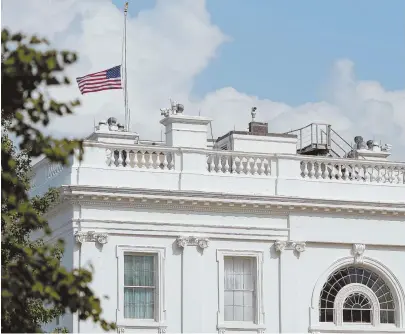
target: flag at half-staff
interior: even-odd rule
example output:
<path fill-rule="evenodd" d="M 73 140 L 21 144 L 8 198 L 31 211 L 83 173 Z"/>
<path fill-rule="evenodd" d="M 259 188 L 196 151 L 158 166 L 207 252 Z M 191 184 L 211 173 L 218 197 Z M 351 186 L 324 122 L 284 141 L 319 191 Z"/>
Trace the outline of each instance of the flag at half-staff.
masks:
<path fill-rule="evenodd" d="M 119 65 L 103 71 L 97 72 L 80 77 L 76 78 L 80 92 L 83 94 L 101 91 L 106 90 L 118 89 L 122 89 L 121 76 L 121 65 Z"/>

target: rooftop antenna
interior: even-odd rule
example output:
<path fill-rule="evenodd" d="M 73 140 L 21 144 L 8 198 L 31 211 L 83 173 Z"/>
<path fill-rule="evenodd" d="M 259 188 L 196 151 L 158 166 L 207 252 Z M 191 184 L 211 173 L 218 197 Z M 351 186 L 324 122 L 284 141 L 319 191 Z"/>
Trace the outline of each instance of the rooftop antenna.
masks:
<path fill-rule="evenodd" d="M 252 122 L 255 122 L 256 113 L 257 107 L 252 107 L 251 110 Z"/>
<path fill-rule="evenodd" d="M 167 117 L 171 114 L 173 115 L 182 114 L 184 110 L 184 105 L 174 102 L 171 98 L 170 101 L 171 107 L 169 108 L 162 108 L 160 109 L 161 113 L 161 115 Z"/>

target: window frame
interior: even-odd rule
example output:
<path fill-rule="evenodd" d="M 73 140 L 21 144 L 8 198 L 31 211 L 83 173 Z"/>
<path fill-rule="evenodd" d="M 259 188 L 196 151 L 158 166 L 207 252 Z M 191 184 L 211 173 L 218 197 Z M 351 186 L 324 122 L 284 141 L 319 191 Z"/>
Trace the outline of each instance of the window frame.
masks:
<path fill-rule="evenodd" d="M 165 322 L 166 307 L 165 306 L 165 253 L 166 251 L 164 247 L 142 246 L 117 245 L 116 252 L 118 273 L 117 282 L 117 305 L 116 316 L 117 326 L 126 326 L 142 328 L 148 327 L 157 328 L 164 326 Z M 155 300 L 154 319 L 143 319 L 125 318 L 124 307 L 124 256 L 129 254 L 138 255 L 155 255 L 155 266 L 156 270 L 155 275 Z"/>
<path fill-rule="evenodd" d="M 324 286 L 330 276 L 338 270 L 346 266 L 351 266 L 356 265 L 353 261 L 353 256 L 349 256 L 340 258 L 331 264 L 318 278 L 312 292 L 311 304 L 309 308 L 310 314 L 310 320 L 309 333 L 330 333 L 334 332 L 345 333 L 353 333 L 353 331 L 360 333 L 376 333 L 382 331 L 386 333 L 404 333 L 404 322 L 405 317 L 403 312 L 405 296 L 401 286 L 398 280 L 389 268 L 379 261 L 375 259 L 365 256 L 361 264 L 364 267 L 372 271 L 383 278 L 384 281 L 390 290 L 395 304 L 395 324 L 385 323 L 381 323 L 374 326 L 370 324 L 345 323 L 341 326 L 337 326 L 335 322 L 320 322 L 320 314 L 319 299 Z"/>
<path fill-rule="evenodd" d="M 263 267 L 264 251 L 247 250 L 238 250 L 218 249 L 217 252 L 218 274 L 218 301 L 217 324 L 218 330 L 224 330 L 231 329 L 236 330 L 240 329 L 265 330 L 264 323 L 263 291 Z M 253 321 L 224 321 L 224 315 L 225 309 L 224 305 L 225 297 L 225 289 L 224 278 L 225 280 L 224 263 L 225 257 L 234 257 L 253 258 L 255 273 L 254 282 L 255 288 L 254 313 Z"/>

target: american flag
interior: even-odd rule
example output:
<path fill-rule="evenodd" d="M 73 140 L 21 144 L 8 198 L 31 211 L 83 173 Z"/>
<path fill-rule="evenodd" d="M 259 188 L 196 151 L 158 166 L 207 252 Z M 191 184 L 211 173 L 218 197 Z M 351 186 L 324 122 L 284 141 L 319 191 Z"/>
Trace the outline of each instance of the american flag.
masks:
<path fill-rule="evenodd" d="M 122 89 L 121 80 L 121 64 L 112 68 L 102 71 L 86 75 L 86 76 L 76 78 L 81 94 L 83 94 L 105 90 L 116 89 Z"/>

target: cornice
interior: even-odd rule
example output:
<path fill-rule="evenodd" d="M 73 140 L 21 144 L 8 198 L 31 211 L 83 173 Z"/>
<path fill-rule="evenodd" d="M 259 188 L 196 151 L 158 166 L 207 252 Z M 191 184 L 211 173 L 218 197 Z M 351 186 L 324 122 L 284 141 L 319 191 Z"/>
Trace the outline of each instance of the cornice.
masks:
<path fill-rule="evenodd" d="M 371 203 L 367 202 L 334 200 L 272 196 L 236 195 L 231 194 L 189 191 L 158 190 L 108 187 L 82 186 L 61 186 L 61 203 L 68 201 L 74 204 L 80 204 L 101 205 L 111 207 L 129 207 L 184 210 L 216 212 L 239 212 L 257 214 L 266 214 L 270 213 L 289 214 L 317 213 L 328 214 L 334 213 L 356 215 L 405 217 L 405 204 L 393 203 Z"/>

